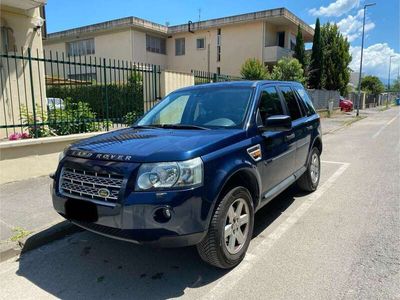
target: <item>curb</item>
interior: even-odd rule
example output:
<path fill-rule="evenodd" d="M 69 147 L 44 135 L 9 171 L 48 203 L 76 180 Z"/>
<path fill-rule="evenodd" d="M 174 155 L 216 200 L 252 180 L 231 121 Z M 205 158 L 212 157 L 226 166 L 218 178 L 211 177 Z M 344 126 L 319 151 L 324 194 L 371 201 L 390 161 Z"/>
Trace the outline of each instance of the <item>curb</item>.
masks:
<path fill-rule="evenodd" d="M 338 131 L 350 126 L 355 123 L 364 119 L 368 117 L 367 115 L 362 115 L 364 116 L 361 116 L 357 119 L 351 119 L 350 122 L 347 123 L 345 122 L 341 125 L 336 128 L 329 131 L 323 132 L 322 131 L 322 135 L 325 135 L 332 134 Z"/>
<path fill-rule="evenodd" d="M 39 232 L 16 242 L 6 242 L 0 245 L 0 262 L 3 262 L 14 257 L 15 257 L 42 246 L 71 234 L 84 230 L 68 221 L 62 221 L 62 222 L 51 225 Z"/>

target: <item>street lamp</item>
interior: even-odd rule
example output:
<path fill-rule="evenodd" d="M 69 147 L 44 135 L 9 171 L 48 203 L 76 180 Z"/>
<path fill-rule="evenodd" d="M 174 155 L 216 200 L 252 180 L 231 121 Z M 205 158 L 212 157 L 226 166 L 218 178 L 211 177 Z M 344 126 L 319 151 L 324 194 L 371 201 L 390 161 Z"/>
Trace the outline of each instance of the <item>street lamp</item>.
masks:
<path fill-rule="evenodd" d="M 395 55 L 391 55 L 389 58 L 389 67 L 388 82 L 388 92 L 390 89 L 390 85 L 391 69 L 391 61 L 392 57 L 395 57 Z"/>
<path fill-rule="evenodd" d="M 363 25 L 362 34 L 362 42 L 361 49 L 360 66 L 359 77 L 358 88 L 357 107 L 357 111 L 356 116 L 359 116 L 359 110 L 361 94 L 361 85 L 362 69 L 363 55 L 364 41 L 365 23 L 366 9 L 367 7 L 376 5 L 376 3 L 372 3 L 370 4 L 365 4 L 364 7 Z"/>
<path fill-rule="evenodd" d="M 387 100 L 386 105 L 388 108 L 389 104 L 389 98 L 390 88 L 390 84 L 391 68 L 391 61 L 392 57 L 395 57 L 395 55 L 391 55 L 389 58 L 389 69 L 388 80 L 387 95 Z"/>

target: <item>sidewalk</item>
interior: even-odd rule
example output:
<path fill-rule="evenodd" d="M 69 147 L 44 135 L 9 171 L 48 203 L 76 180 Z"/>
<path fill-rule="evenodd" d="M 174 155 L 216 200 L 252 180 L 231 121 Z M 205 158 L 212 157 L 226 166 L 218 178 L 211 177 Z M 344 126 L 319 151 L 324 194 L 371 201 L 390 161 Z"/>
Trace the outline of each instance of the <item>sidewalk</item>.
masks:
<path fill-rule="evenodd" d="M 323 135 L 330 134 L 334 133 L 334 132 L 352 124 L 353 123 L 358 121 L 366 117 L 371 114 L 375 114 L 380 112 L 379 108 L 374 108 L 366 110 L 361 110 L 358 118 L 355 111 L 349 112 L 343 112 L 339 111 L 332 114 L 329 118 L 323 114 L 321 116 L 321 124 Z"/>
<path fill-rule="evenodd" d="M 51 197 L 49 192 L 51 179 L 47 176 L 36 178 L 0 185 L 0 241 L 7 240 L 18 234 L 23 235 L 29 232 L 36 232 L 53 224 L 62 221 L 62 217 L 57 214 L 52 207 Z M 18 228 L 18 232 L 14 231 Z"/>

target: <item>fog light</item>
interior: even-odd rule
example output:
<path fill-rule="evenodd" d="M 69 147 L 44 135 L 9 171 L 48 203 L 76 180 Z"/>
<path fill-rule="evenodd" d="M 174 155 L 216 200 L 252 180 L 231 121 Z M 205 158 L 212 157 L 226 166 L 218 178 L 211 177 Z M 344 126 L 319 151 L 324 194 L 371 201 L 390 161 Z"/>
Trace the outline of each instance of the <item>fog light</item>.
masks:
<path fill-rule="evenodd" d="M 156 222 L 161 223 L 165 223 L 169 221 L 171 219 L 172 215 L 172 210 L 167 207 L 163 207 L 155 210 L 153 217 Z"/>

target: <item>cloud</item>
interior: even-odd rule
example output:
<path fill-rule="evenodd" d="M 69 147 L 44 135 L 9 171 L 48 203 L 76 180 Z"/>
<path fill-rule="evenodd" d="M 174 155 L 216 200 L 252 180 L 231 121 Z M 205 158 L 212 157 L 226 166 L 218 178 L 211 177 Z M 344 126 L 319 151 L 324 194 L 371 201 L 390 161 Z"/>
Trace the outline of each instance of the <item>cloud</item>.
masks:
<path fill-rule="evenodd" d="M 349 42 L 351 42 L 355 40 L 362 35 L 363 13 L 363 9 L 360 9 L 357 13 L 356 15 L 349 15 L 345 18 L 336 23 L 337 24 L 341 32 L 347 37 Z M 366 18 L 365 28 L 365 32 L 367 32 L 375 28 L 375 23 L 367 19 Z"/>
<path fill-rule="evenodd" d="M 397 75 L 397 71 L 400 66 L 400 53 L 396 53 L 394 49 L 390 48 L 387 43 L 378 43 L 368 47 L 364 49 L 363 58 L 363 73 L 369 75 L 374 75 L 383 78 L 387 78 L 389 70 L 389 57 L 393 55 L 392 59 L 391 70 L 391 78 L 395 79 Z M 352 61 L 349 67 L 356 72 L 360 71 L 359 70 L 360 62 L 361 46 L 352 47 L 351 45 L 350 50 L 352 57 Z"/>
<path fill-rule="evenodd" d="M 314 8 L 310 10 L 309 11 L 310 14 L 314 16 L 324 16 L 328 17 L 330 16 L 334 16 L 338 17 L 348 12 L 352 9 L 359 6 L 360 2 L 360 0 L 336 0 L 336 1 L 329 4 L 329 5 L 325 7 L 322 6 L 318 9 Z"/>

